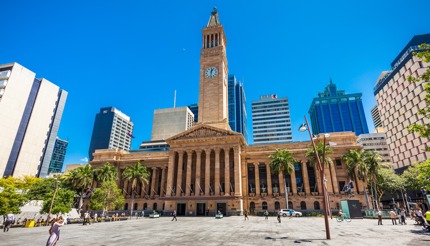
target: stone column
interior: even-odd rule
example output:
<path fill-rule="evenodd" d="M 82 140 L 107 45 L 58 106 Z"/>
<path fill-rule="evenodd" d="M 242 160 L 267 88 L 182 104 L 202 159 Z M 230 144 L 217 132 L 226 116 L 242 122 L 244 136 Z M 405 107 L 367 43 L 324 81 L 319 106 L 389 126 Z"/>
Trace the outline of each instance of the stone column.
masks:
<path fill-rule="evenodd" d="M 183 163 L 184 151 L 178 151 L 179 156 L 178 165 L 177 177 L 176 192 L 176 196 L 180 196 L 183 188 L 181 187 L 182 181 L 182 175 Z"/>
<path fill-rule="evenodd" d="M 330 170 L 329 166 L 326 165 L 324 171 L 325 179 L 326 179 L 325 183 L 327 190 L 327 192 L 332 193 L 333 193 L 332 185 L 330 177 Z"/>
<path fill-rule="evenodd" d="M 295 168 L 291 174 L 290 173 L 291 185 L 291 191 L 293 194 L 297 194 L 297 185 L 296 181 Z"/>
<path fill-rule="evenodd" d="M 216 148 L 215 151 L 215 182 L 213 190 L 215 195 L 220 195 L 220 150 L 221 150 L 220 148 Z"/>
<path fill-rule="evenodd" d="M 150 192 L 149 192 L 151 196 L 154 196 L 155 194 L 155 189 L 156 191 L 155 187 L 157 174 L 157 168 L 153 167 L 152 169 L 151 180 L 151 188 Z"/>
<path fill-rule="evenodd" d="M 202 188 L 200 183 L 201 177 L 201 156 L 202 150 L 196 150 L 196 171 L 194 192 L 196 196 L 199 194 L 200 194 Z"/>
<path fill-rule="evenodd" d="M 173 183 L 174 169 L 175 153 L 176 152 L 171 150 L 169 153 L 169 158 L 168 162 L 167 175 L 166 194 L 167 197 L 170 197 L 171 195 L 174 184 Z"/>
<path fill-rule="evenodd" d="M 308 172 L 307 165 L 306 161 L 301 161 L 302 167 L 303 180 L 304 186 L 304 192 L 309 195 L 310 193 L 309 177 Z"/>
<path fill-rule="evenodd" d="M 316 166 L 318 165 L 314 165 L 314 169 L 316 180 L 316 185 L 318 190 L 318 194 L 322 195 L 322 188 L 319 186 L 321 186 L 320 175 L 320 171 L 318 167 Z"/>
<path fill-rule="evenodd" d="M 205 162 L 205 195 L 208 196 L 210 195 L 210 162 L 210 158 L 211 150 L 209 149 L 205 149 L 205 157 L 206 155 Z"/>
<path fill-rule="evenodd" d="M 233 162 L 234 168 L 234 178 L 235 188 L 234 186 L 235 191 L 235 195 L 238 196 L 242 195 L 242 170 L 241 168 L 242 166 L 247 168 L 247 165 L 244 158 L 243 163 L 242 162 L 240 154 L 240 147 L 235 147 L 234 150 L 234 164 Z M 247 190 L 247 182 L 245 181 L 246 188 Z"/>
<path fill-rule="evenodd" d="M 279 182 L 279 193 L 282 194 L 286 192 L 285 190 L 285 186 L 284 179 L 282 172 L 280 172 L 278 176 Z"/>
<path fill-rule="evenodd" d="M 266 164 L 267 181 L 267 183 L 268 195 L 272 195 L 272 183 L 271 174 L 270 165 L 268 164 Z"/>
<path fill-rule="evenodd" d="M 259 165 L 258 163 L 254 163 L 255 180 L 255 192 L 256 196 L 260 195 L 260 186 L 259 169 Z"/>
<path fill-rule="evenodd" d="M 224 149 L 225 157 L 225 177 L 224 184 L 225 182 L 224 192 L 226 196 L 230 195 L 230 161 L 229 156 L 230 150 L 228 147 L 225 151 Z"/>
<path fill-rule="evenodd" d="M 192 157 L 192 151 L 188 151 L 187 154 L 187 166 L 186 175 L 185 194 L 186 196 L 190 196 L 191 176 Z"/>
<path fill-rule="evenodd" d="M 167 189 L 165 188 L 166 176 L 166 169 L 167 168 L 163 167 L 162 166 L 161 171 L 162 176 L 161 179 L 160 196 L 165 196 L 166 192 L 167 194 Z"/>
<path fill-rule="evenodd" d="M 336 164 L 332 163 L 334 164 L 330 165 L 331 177 L 332 181 L 331 179 L 333 186 L 333 191 L 335 194 L 339 194 L 339 189 L 338 184 L 336 171 L 334 165 Z"/>

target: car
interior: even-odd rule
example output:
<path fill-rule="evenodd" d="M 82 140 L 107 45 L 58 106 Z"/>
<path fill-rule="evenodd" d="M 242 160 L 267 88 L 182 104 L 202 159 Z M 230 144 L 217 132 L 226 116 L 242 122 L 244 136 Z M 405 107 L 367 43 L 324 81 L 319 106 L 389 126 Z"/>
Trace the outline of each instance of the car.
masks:
<path fill-rule="evenodd" d="M 291 216 L 290 215 L 290 209 L 281 209 L 281 213 L 283 217 Z M 298 211 L 292 210 L 292 216 L 297 217 L 301 217 L 302 215 L 302 213 Z"/>

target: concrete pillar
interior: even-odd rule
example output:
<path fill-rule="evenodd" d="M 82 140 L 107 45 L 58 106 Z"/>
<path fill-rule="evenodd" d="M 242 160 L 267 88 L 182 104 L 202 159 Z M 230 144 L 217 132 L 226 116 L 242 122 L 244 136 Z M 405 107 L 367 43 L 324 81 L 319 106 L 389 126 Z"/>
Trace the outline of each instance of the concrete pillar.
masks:
<path fill-rule="evenodd" d="M 268 164 L 266 164 L 267 181 L 267 183 L 268 195 L 272 195 L 272 183 L 271 174 L 270 165 Z"/>
<path fill-rule="evenodd" d="M 301 161 L 302 170 L 304 186 L 304 191 L 308 196 L 310 193 L 309 176 L 308 173 L 307 165 L 306 161 Z"/>
<path fill-rule="evenodd" d="M 332 163 L 334 164 L 330 165 L 331 176 L 331 180 L 333 185 L 333 191 L 335 194 L 339 194 L 339 188 L 338 184 L 336 171 L 334 165 L 336 164 Z"/>
<path fill-rule="evenodd" d="M 215 196 L 216 195 L 220 195 L 220 153 L 221 149 L 220 148 L 216 148 L 215 151 L 215 183 L 213 188 Z"/>
<path fill-rule="evenodd" d="M 182 182 L 182 178 L 183 164 L 184 151 L 178 151 L 179 158 L 178 165 L 177 177 L 176 192 L 176 196 L 180 196 L 182 191 L 183 191 L 183 187 L 181 187 Z"/>
<path fill-rule="evenodd" d="M 155 168 L 152 168 L 151 181 L 151 188 L 150 192 L 149 192 L 151 196 L 154 196 L 155 194 L 156 188 L 155 188 L 157 176 L 157 168 L 153 167 Z"/>
<path fill-rule="evenodd" d="M 164 167 L 162 167 L 161 170 L 161 183 L 160 192 L 160 196 L 164 197 L 165 196 L 167 192 L 166 191 L 166 184 L 165 186 L 166 178 L 166 170 L 168 170 Z"/>
<path fill-rule="evenodd" d="M 314 165 L 314 169 L 316 180 L 316 185 L 318 190 L 318 194 L 321 195 L 322 195 L 322 188 L 319 186 L 321 186 L 320 175 L 320 171 L 318 167 L 316 166 L 318 165 Z"/>
<path fill-rule="evenodd" d="M 243 164 L 242 162 L 240 154 L 241 148 L 240 150 L 240 146 L 234 148 L 234 178 L 235 188 L 234 186 L 236 196 L 241 196 L 242 194 L 242 167 L 246 167 L 246 161 L 247 160 L 243 159 Z M 247 187 L 247 183 L 245 181 L 245 183 Z M 246 173 L 246 171 L 243 172 Z"/>
<path fill-rule="evenodd" d="M 166 196 L 169 197 L 171 196 L 172 191 L 174 184 L 173 185 L 174 167 L 175 155 L 175 151 L 170 150 L 169 155 L 168 166 L 167 171 L 167 175 L 166 192 Z"/>
<path fill-rule="evenodd" d="M 201 179 L 201 156 L 202 150 L 196 150 L 196 171 L 194 192 L 196 196 L 199 194 L 200 194 L 202 188 L 201 185 L 200 181 Z"/>
<path fill-rule="evenodd" d="M 260 186 L 259 169 L 259 165 L 258 163 L 254 163 L 255 179 L 255 192 L 256 196 L 260 195 Z"/>
<path fill-rule="evenodd" d="M 187 154 L 187 164 L 186 175 L 185 194 L 186 196 L 190 196 L 191 194 L 190 190 L 191 182 L 191 172 L 192 160 L 192 156 L 193 152 L 192 151 L 188 151 Z"/>
<path fill-rule="evenodd" d="M 230 195 L 231 190 L 230 187 L 230 157 L 229 159 L 230 148 L 228 148 L 224 150 L 225 156 L 225 177 L 224 184 L 225 182 L 224 192 L 226 196 Z"/>
<path fill-rule="evenodd" d="M 330 174 L 330 170 L 329 166 L 326 165 L 324 170 L 325 180 L 326 178 L 325 183 L 327 190 L 329 193 L 333 193 L 333 188 L 331 183 Z"/>
<path fill-rule="evenodd" d="M 210 175 L 211 177 L 210 170 L 210 158 L 211 150 L 209 149 L 205 149 L 205 157 L 206 155 L 205 162 L 205 195 L 208 196 L 210 195 Z"/>
<path fill-rule="evenodd" d="M 290 173 L 291 185 L 291 190 L 290 192 L 294 193 L 292 194 L 297 194 L 297 186 L 296 181 L 295 168 L 291 174 Z"/>

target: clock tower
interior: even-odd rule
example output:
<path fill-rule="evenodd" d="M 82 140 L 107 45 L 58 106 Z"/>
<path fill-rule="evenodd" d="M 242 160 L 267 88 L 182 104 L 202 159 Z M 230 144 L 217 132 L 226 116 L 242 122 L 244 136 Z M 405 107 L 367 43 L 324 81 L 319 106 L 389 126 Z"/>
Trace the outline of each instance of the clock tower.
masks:
<path fill-rule="evenodd" d="M 231 129 L 228 123 L 228 66 L 226 54 L 226 47 L 227 41 L 225 36 L 224 29 L 219 20 L 217 9 L 214 7 L 207 25 L 202 31 L 202 45 L 200 61 L 200 79 L 199 104 L 198 123 L 201 123 L 214 126 L 219 128 L 231 130 Z"/>

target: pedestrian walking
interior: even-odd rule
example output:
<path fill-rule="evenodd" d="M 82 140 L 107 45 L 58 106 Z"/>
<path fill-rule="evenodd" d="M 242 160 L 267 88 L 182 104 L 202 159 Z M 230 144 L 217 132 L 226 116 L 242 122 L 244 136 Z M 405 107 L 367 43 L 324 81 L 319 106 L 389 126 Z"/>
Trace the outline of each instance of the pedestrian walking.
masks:
<path fill-rule="evenodd" d="M 280 224 L 281 222 L 281 216 L 282 214 L 280 210 L 277 212 L 277 219 Z"/>
<path fill-rule="evenodd" d="M 83 225 L 86 225 L 88 223 L 90 226 L 90 215 L 88 211 L 87 210 L 84 214 L 84 218 Z"/>
<path fill-rule="evenodd" d="M 406 221 L 406 212 L 405 208 L 401 208 L 400 213 L 400 223 L 401 225 L 405 225 L 407 224 Z"/>
<path fill-rule="evenodd" d="M 245 221 L 250 219 L 248 217 L 248 213 L 245 209 L 244 214 L 244 219 Z"/>
<path fill-rule="evenodd" d="M 378 217 L 378 225 L 382 225 L 382 211 L 379 209 L 377 213 Z"/>
<path fill-rule="evenodd" d="M 61 216 L 57 219 L 55 219 L 51 226 L 49 230 L 49 233 L 50 235 L 46 244 L 46 246 L 55 246 L 57 243 L 59 239 L 60 235 L 60 227 L 64 225 L 64 220 Z"/>
<path fill-rule="evenodd" d="M 142 217 L 143 218 L 144 218 L 145 212 L 143 209 L 141 213 Z"/>
<path fill-rule="evenodd" d="M 293 216 L 293 209 L 289 209 L 289 218 L 291 219 Z"/>
<path fill-rule="evenodd" d="M 393 211 L 395 210 L 391 210 L 390 212 L 390 216 L 392 220 L 392 224 L 395 225 L 397 225 L 397 214 Z"/>
<path fill-rule="evenodd" d="M 206 216 L 210 215 L 209 214 L 209 209 L 207 209 L 206 212 Z"/>
<path fill-rule="evenodd" d="M 11 211 L 5 216 L 4 217 L 4 228 L 3 226 L 4 232 L 8 232 L 12 224 L 15 219 L 14 215 L 12 211 Z"/>
<path fill-rule="evenodd" d="M 98 215 L 96 212 L 94 215 L 94 223 L 98 223 Z"/>
<path fill-rule="evenodd" d="M 265 219 L 266 220 L 268 220 L 268 216 L 269 214 L 267 210 L 266 209 L 264 213 Z"/>
<path fill-rule="evenodd" d="M 176 218 L 177 214 L 176 210 L 174 210 L 172 214 L 173 215 L 172 222 L 173 220 L 177 221 L 177 216 Z"/>

